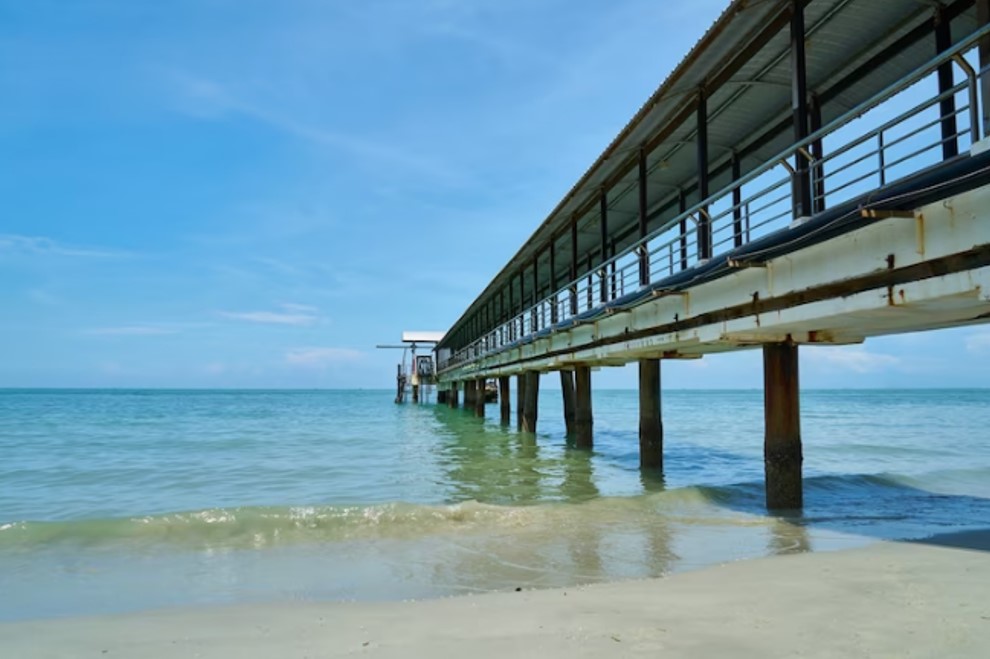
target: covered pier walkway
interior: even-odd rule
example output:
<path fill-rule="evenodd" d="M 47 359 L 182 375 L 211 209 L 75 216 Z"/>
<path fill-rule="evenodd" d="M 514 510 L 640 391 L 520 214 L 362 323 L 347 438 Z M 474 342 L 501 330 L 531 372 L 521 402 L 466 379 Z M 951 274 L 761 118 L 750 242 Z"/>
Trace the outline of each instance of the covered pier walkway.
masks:
<path fill-rule="evenodd" d="M 568 431 L 578 446 L 592 446 L 591 368 L 639 362 L 641 465 L 662 470 L 661 361 L 755 347 L 764 351 L 766 418 L 765 451 L 768 508 L 783 509 L 802 506 L 798 345 L 858 343 L 871 336 L 990 321 L 990 154 L 986 140 L 990 102 L 990 0 L 920 3 L 915 0 L 785 0 L 758 3 L 735 0 L 532 235 L 448 331 L 436 350 L 441 400 L 458 406 L 460 390 L 469 409 L 484 415 L 483 397 L 474 393 L 487 378 L 500 378 L 502 421 L 509 423 L 509 376 L 518 376 L 517 422 L 523 430 L 536 431 L 539 373 L 560 372 Z"/>

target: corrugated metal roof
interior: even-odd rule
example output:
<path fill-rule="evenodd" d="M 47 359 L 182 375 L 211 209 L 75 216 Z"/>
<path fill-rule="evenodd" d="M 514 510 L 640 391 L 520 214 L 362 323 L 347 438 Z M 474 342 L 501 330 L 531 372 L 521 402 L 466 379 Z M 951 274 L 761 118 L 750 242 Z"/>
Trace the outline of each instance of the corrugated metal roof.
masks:
<path fill-rule="evenodd" d="M 456 322 L 441 345 L 457 341 L 458 329 L 513 280 L 517 304 L 520 272 L 525 272 L 522 289 L 527 297 L 533 295 L 533 257 L 538 257 L 538 280 L 542 290 L 551 281 L 547 251 L 552 240 L 556 245 L 556 281 L 560 286 L 570 279 L 570 225 L 577 219 L 579 262 L 591 253 L 600 254 L 599 203 L 602 187 L 608 187 L 609 236 L 619 250 L 638 239 L 637 156 L 641 147 L 648 147 L 648 202 L 651 229 L 661 226 L 678 212 L 674 202 L 682 189 L 690 203 L 697 202 L 696 124 L 694 120 L 698 89 L 706 89 L 712 193 L 730 182 L 727 164 L 733 152 L 740 154 L 743 175 L 786 149 L 793 141 L 789 19 L 793 0 L 734 0 L 487 287 Z M 808 0 L 805 10 L 808 86 L 822 101 L 822 119 L 826 123 L 861 103 L 929 60 L 935 53 L 932 6 L 914 0 Z M 973 0 L 957 0 L 948 6 L 954 42 L 978 29 Z M 579 275 L 589 269 L 578 267 Z"/>

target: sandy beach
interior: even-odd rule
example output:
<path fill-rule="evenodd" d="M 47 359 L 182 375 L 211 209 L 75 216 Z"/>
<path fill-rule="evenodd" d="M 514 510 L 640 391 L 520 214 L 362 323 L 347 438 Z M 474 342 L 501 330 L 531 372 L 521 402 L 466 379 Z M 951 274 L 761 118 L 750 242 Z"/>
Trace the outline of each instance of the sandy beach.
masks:
<path fill-rule="evenodd" d="M 0 625 L 0 648 L 5 657 L 326 657 L 349 656 L 392 657 L 590 657 L 615 656 L 712 657 L 985 657 L 990 646 L 990 600 L 986 598 L 990 575 L 990 530 L 941 537 L 925 543 L 878 543 L 865 548 L 743 561 L 666 578 L 564 589 L 499 593 L 428 601 L 381 603 L 295 603 L 172 610 L 116 616 L 16 622 Z"/>

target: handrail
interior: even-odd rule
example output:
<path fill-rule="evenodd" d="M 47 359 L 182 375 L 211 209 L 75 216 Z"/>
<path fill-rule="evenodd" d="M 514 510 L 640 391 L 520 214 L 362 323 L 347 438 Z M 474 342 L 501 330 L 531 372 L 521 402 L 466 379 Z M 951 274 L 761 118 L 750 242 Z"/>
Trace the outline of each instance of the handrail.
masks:
<path fill-rule="evenodd" d="M 460 362 L 457 357 L 468 351 L 477 353 L 478 344 L 492 338 L 496 348 L 484 347 L 484 354 L 503 349 L 506 343 L 499 341 L 500 328 L 519 326 L 518 341 L 539 333 L 537 318 L 528 318 L 530 332 L 526 332 L 527 316 L 548 305 L 565 311 L 570 319 L 582 314 L 574 312 L 575 303 L 586 293 L 588 305 L 576 304 L 577 309 L 586 306 L 585 314 L 607 305 L 607 281 L 614 290 L 621 280 L 623 290 L 628 269 L 639 265 L 644 255 L 648 258 L 666 249 L 671 273 L 675 263 L 674 244 L 680 243 L 680 271 L 688 269 L 684 251 L 691 245 L 690 234 L 697 234 L 697 228 L 680 234 L 653 250 L 649 249 L 649 243 L 687 219 L 703 213 L 714 232 L 715 222 L 732 214 L 745 205 L 747 210 L 744 245 L 749 243 L 752 229 L 780 219 L 781 214 L 752 227 L 748 224 L 753 213 L 749 207 L 750 202 L 786 184 L 786 179 L 775 182 L 713 217 L 707 209 L 730 194 L 780 166 L 793 176 L 797 173 L 788 160 L 797 156 L 804 157 L 813 171 L 819 171 L 824 164 L 877 137 L 881 146 L 860 160 L 879 154 L 881 166 L 879 173 L 883 182 L 885 171 L 938 145 L 930 145 L 892 162 L 885 162 L 885 152 L 893 143 L 884 144 L 883 133 L 906 120 L 967 88 L 970 98 L 969 103 L 955 114 L 969 110 L 970 138 L 974 144 L 981 138 L 981 125 L 979 107 L 979 78 L 984 72 L 977 73 L 963 56 L 990 33 L 990 24 L 981 28 L 860 104 L 769 159 L 765 163 L 673 217 L 643 237 L 501 324 L 492 329 L 451 356 L 442 368 Z M 917 105 L 882 125 L 864 133 L 821 159 L 814 158 L 809 150 L 812 145 L 892 98 L 920 80 L 933 73 L 947 62 L 956 62 L 965 73 L 968 80 Z M 813 192 L 813 199 L 824 200 L 825 196 L 861 182 L 876 172 L 871 172 L 823 195 Z M 758 209 L 757 213 L 786 201 L 786 196 L 772 200 Z M 946 119 L 941 115 L 939 120 L 895 141 L 902 141 Z M 824 180 L 860 162 L 855 161 L 820 179 Z M 631 255 L 635 259 L 619 268 L 619 262 Z M 602 296 L 593 295 L 595 284 L 602 286 Z M 560 295 L 565 294 L 565 304 L 560 302 Z M 961 137 L 961 131 L 950 139 Z"/>

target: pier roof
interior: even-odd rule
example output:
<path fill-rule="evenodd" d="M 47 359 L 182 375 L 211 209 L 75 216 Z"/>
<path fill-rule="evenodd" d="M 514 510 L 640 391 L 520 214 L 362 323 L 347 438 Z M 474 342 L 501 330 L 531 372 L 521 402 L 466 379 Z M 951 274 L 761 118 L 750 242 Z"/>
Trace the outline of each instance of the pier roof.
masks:
<path fill-rule="evenodd" d="M 639 239 L 638 165 L 641 150 L 646 153 L 648 228 L 651 232 L 678 215 L 681 205 L 700 202 L 696 154 L 698 137 L 696 116 L 703 103 L 707 108 L 707 128 L 710 158 L 709 187 L 713 192 L 731 183 L 733 160 L 741 176 L 771 160 L 793 143 L 790 21 L 795 0 L 734 0 L 501 270 L 448 331 L 438 346 L 457 349 L 515 314 L 537 297 L 595 269 L 603 251 L 600 210 L 603 191 L 606 198 L 607 223 L 605 251 L 618 252 Z M 934 21 L 949 21 L 954 42 L 978 28 L 974 0 L 955 0 L 940 8 L 915 0 L 807 0 L 805 8 L 808 89 L 824 124 L 868 99 L 930 59 L 935 54 Z M 576 230 L 576 251 L 571 241 Z"/>

